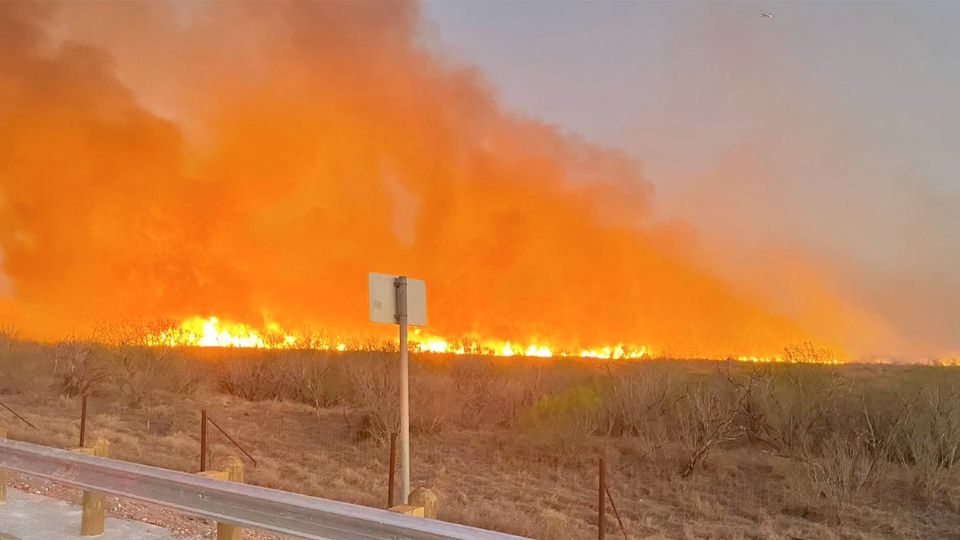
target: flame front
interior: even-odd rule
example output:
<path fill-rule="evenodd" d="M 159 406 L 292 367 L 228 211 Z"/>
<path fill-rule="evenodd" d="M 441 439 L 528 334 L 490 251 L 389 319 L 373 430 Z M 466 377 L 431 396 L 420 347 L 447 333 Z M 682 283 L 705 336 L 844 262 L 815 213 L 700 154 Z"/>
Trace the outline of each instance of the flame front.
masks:
<path fill-rule="evenodd" d="M 342 336 L 333 338 L 298 334 L 284 329 L 276 322 L 267 322 L 262 329 L 247 324 L 222 320 L 215 316 L 205 317 L 193 316 L 170 328 L 149 334 L 145 341 L 148 346 L 161 346 L 178 347 L 182 346 L 278 349 L 308 349 L 338 351 L 360 351 L 396 349 L 398 341 L 374 340 L 367 338 Z M 548 358 L 556 356 L 607 359 L 639 359 L 648 356 L 647 346 L 621 344 L 588 348 L 565 348 L 548 344 L 540 340 L 517 342 L 471 336 L 459 338 L 448 338 L 432 335 L 418 328 L 411 331 L 408 339 L 413 352 L 465 355 L 515 356 Z"/>
<path fill-rule="evenodd" d="M 278 324 L 274 323 L 267 324 L 265 331 L 258 330 L 246 324 L 222 321 L 217 317 L 204 318 L 197 316 L 185 320 L 175 327 L 152 334 L 147 337 L 147 344 L 151 346 L 184 346 L 262 348 L 295 348 L 302 345 L 302 341 L 295 336 L 281 330 Z"/>
<path fill-rule="evenodd" d="M 330 351 L 372 351 L 397 350 L 398 340 L 373 340 L 366 338 L 344 336 L 331 338 L 301 334 L 284 329 L 276 322 L 266 322 L 262 329 L 243 323 L 227 321 L 215 316 L 205 317 L 195 316 L 184 320 L 176 326 L 150 334 L 145 341 L 148 346 L 165 346 L 226 347 L 272 349 L 308 349 Z M 586 348 L 564 347 L 533 339 L 522 342 L 472 336 L 457 338 L 450 338 L 433 335 L 416 328 L 411 331 L 408 340 L 412 351 L 422 353 L 548 358 L 557 357 L 574 357 L 603 360 L 638 360 L 655 356 L 646 345 L 620 343 Z M 789 363 L 798 361 L 781 355 L 763 356 L 740 355 L 734 358 L 738 361 L 758 363 Z M 833 357 L 825 357 L 816 360 L 821 363 L 840 364 L 843 360 Z"/>

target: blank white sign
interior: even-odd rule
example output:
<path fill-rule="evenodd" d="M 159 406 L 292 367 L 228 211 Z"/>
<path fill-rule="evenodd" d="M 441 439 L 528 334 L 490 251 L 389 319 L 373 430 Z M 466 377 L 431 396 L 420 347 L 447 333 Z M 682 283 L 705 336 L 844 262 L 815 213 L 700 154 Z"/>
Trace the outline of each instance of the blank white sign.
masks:
<path fill-rule="evenodd" d="M 393 324 L 397 324 L 396 313 L 396 293 L 395 281 L 399 276 L 371 272 L 368 276 L 369 317 L 371 322 Z M 415 326 L 426 326 L 426 316 L 425 283 L 418 279 L 407 278 L 407 311 L 408 325 Z"/>

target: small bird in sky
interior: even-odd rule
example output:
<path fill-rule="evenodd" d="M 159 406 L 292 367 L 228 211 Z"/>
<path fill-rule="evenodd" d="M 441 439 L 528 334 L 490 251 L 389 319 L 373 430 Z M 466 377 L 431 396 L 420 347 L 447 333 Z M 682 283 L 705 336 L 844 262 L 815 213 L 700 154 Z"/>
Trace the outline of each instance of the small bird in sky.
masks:
<path fill-rule="evenodd" d="M 770 12 L 761 12 L 760 14 L 760 18 L 764 18 L 773 19 L 774 17 L 774 15 Z"/>

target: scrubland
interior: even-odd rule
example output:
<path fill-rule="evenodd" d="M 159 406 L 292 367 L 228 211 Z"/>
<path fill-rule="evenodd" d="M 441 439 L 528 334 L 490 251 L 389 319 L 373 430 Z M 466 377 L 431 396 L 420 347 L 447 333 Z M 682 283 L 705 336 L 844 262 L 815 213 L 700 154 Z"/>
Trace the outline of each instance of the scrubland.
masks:
<path fill-rule="evenodd" d="M 815 347 L 799 345 L 784 353 L 798 363 L 769 365 L 683 360 L 616 361 L 411 355 L 412 483 L 430 487 L 441 497 L 440 519 L 540 538 L 590 538 L 596 535 L 597 460 L 605 455 L 610 489 L 628 538 L 960 538 L 960 367 L 819 364 Z M 397 362 L 395 353 L 147 348 L 136 339 L 113 339 L 110 345 L 74 340 L 49 345 L 21 340 L 8 331 L 0 341 L 0 399 L 40 428 L 36 431 L 0 410 L 11 438 L 60 447 L 77 446 L 81 395 L 89 395 L 88 436 L 108 439 L 115 458 L 191 472 L 199 468 L 199 410 L 204 409 L 258 460 L 246 470 L 250 483 L 376 507 L 386 506 L 389 434 L 396 429 Z M 213 463 L 238 451 L 211 429 Z M 607 537 L 624 537 L 612 511 L 608 509 Z"/>

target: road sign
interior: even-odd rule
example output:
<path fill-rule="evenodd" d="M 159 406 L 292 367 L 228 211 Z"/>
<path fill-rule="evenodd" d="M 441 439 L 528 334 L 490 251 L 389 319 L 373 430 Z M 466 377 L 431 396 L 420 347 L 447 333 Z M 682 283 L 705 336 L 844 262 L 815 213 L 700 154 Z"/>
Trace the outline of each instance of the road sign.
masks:
<path fill-rule="evenodd" d="M 399 325 L 400 381 L 400 415 L 401 501 L 407 505 L 410 492 L 409 400 L 408 352 L 407 329 L 408 325 L 422 326 L 426 324 L 426 312 L 425 285 L 423 281 L 402 276 L 374 273 L 368 273 L 368 289 L 369 315 L 372 322 L 395 324 Z"/>
<path fill-rule="evenodd" d="M 399 313 L 397 309 L 397 284 L 400 276 L 370 272 L 368 276 L 369 302 L 369 317 L 371 322 L 393 324 L 399 324 Z M 426 311 L 425 285 L 422 280 L 406 278 L 407 312 L 407 324 L 414 326 L 425 326 L 427 322 Z"/>

